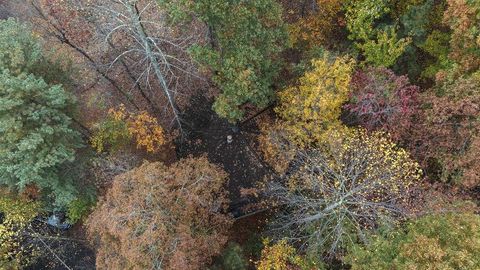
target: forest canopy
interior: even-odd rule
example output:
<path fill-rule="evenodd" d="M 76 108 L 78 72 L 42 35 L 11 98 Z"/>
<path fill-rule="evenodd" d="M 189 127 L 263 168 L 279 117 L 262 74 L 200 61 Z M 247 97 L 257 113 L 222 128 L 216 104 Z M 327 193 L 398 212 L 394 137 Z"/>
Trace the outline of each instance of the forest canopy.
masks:
<path fill-rule="evenodd" d="M 476 0 L 32 0 L 0 2 L 0 269 L 178 269 L 205 270 L 426 269 L 479 269 L 480 113 L 480 2 Z"/>

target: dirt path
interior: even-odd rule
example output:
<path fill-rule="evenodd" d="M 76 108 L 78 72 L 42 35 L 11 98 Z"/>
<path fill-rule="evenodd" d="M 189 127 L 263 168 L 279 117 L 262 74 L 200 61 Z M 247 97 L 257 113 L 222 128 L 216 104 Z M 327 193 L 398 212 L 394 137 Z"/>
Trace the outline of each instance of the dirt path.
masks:
<path fill-rule="evenodd" d="M 189 155 L 198 156 L 206 153 L 208 158 L 211 162 L 220 166 L 229 174 L 230 179 L 228 187 L 231 201 L 231 211 L 234 216 L 238 216 L 242 214 L 240 208 L 247 203 L 240 195 L 241 188 L 246 188 L 253 187 L 257 181 L 261 180 L 270 175 L 270 171 L 255 151 L 255 140 L 257 128 L 253 120 L 245 124 L 238 128 L 217 116 L 211 109 L 211 103 L 202 97 L 195 97 L 191 103 L 190 109 L 186 112 L 184 118 L 189 126 L 189 131 L 184 142 L 177 144 L 177 154 L 180 159 Z M 232 142 L 228 144 L 227 139 L 228 135 L 232 136 Z"/>

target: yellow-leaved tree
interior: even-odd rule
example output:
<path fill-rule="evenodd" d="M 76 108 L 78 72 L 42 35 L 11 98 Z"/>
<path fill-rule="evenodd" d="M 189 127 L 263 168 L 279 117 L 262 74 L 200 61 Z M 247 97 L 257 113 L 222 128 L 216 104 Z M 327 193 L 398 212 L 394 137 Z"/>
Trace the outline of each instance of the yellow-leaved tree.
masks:
<path fill-rule="evenodd" d="M 137 114 L 131 116 L 128 123 L 129 125 L 128 129 L 130 134 L 134 136 L 138 148 L 144 147 L 147 152 L 157 152 L 160 146 L 164 145 L 167 141 L 167 139 L 163 128 L 158 124 L 157 119 L 153 117 L 149 114 L 144 111 Z"/>
<path fill-rule="evenodd" d="M 298 85 L 287 88 L 279 94 L 279 105 L 275 110 L 281 119 L 281 124 L 288 134 L 289 139 L 294 143 L 301 147 L 313 144 L 318 144 L 325 140 L 327 131 L 335 129 L 343 129 L 344 127 L 339 119 L 342 106 L 349 98 L 349 87 L 352 73 L 355 62 L 346 56 L 334 58 L 327 53 L 320 59 L 316 59 L 312 60 L 312 69 L 304 74 L 299 80 Z"/>

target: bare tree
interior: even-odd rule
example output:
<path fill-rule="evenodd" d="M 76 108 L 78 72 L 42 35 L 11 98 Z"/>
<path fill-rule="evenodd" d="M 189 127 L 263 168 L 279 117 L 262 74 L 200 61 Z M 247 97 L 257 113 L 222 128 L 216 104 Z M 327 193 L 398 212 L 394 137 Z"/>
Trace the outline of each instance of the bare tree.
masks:
<path fill-rule="evenodd" d="M 31 22 L 37 32 L 46 39 L 49 45 L 71 57 L 80 72 L 75 80 L 75 94 L 87 99 L 84 105 L 96 100 L 98 96 L 102 98 L 106 106 L 114 106 L 124 102 L 129 108 L 137 110 L 148 110 L 158 117 L 166 129 L 174 123 L 181 128 L 181 111 L 188 103 L 190 96 L 206 86 L 206 81 L 197 75 L 196 68 L 186 50 L 194 43 L 203 43 L 207 38 L 207 27 L 196 21 L 190 21 L 188 27 L 173 26 L 168 20 L 168 15 L 163 12 L 153 0 L 108 0 L 104 1 L 96 0 L 89 1 L 81 0 L 27 0 L 13 3 L 10 9 L 13 16 Z M 99 121 L 93 116 L 99 113 L 89 113 L 89 118 L 83 121 Z"/>
<path fill-rule="evenodd" d="M 139 103 L 125 86 L 123 81 L 119 80 L 117 76 L 108 71 L 101 62 L 96 52 L 95 39 L 92 26 L 82 16 L 82 5 L 75 0 L 62 1 L 56 0 L 31 0 L 15 3 L 11 9 L 15 17 L 29 21 L 37 32 L 48 42 L 50 48 L 64 48 L 72 50 L 73 54 L 68 53 L 76 62 L 76 67 L 89 69 L 98 75 L 99 78 L 87 80 L 84 73 L 81 77 L 81 80 L 77 80 L 76 84 L 77 92 L 82 93 L 88 91 L 98 84 L 101 78 L 111 85 L 111 89 L 121 98 L 121 102 L 126 102 L 136 110 L 140 110 L 142 106 Z M 84 87 L 80 86 L 89 81 L 94 82 Z M 126 73 L 131 74 L 131 72 L 126 65 Z M 139 89 L 141 94 L 143 95 L 142 89 Z M 105 89 L 105 85 L 99 88 Z M 80 63 L 84 61 L 84 66 Z"/>
<path fill-rule="evenodd" d="M 196 40 L 196 35 L 187 35 L 179 30 L 169 26 L 167 17 L 157 6 L 156 1 L 126 0 L 112 0 L 99 3 L 90 4 L 88 8 L 92 9 L 98 22 L 98 30 L 104 37 L 104 43 L 109 44 L 121 43 L 122 45 L 117 56 L 110 62 L 110 67 L 115 65 L 119 61 L 123 60 L 130 66 L 134 66 L 139 71 L 135 81 L 136 85 L 143 80 L 151 95 L 155 96 L 154 88 L 159 87 L 167 102 L 163 108 L 166 113 L 170 113 L 177 127 L 181 130 L 182 126 L 181 112 L 177 104 L 178 88 L 180 81 L 192 76 L 197 77 L 195 68 L 188 55 L 187 50 Z"/>
<path fill-rule="evenodd" d="M 418 165 L 409 158 L 405 151 L 398 148 L 381 134 L 367 135 L 359 130 L 349 134 L 333 134 L 324 149 L 299 150 L 291 165 L 285 182 L 277 181 L 269 183 L 266 190 L 269 195 L 273 197 L 276 205 L 281 205 L 277 218 L 272 225 L 272 232 L 281 238 L 287 235 L 289 240 L 300 243 L 303 248 L 325 255 L 332 256 L 337 254 L 350 243 L 365 239 L 364 232 L 381 224 L 390 224 L 405 213 L 403 206 L 409 186 L 420 177 Z"/>

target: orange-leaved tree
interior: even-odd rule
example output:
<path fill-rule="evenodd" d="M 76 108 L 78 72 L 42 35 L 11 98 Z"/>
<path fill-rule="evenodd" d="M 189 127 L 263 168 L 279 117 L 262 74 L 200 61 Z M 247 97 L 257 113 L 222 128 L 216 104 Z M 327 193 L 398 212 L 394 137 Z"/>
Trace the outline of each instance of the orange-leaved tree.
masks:
<path fill-rule="evenodd" d="M 477 70 L 480 66 L 480 1 L 456 0 L 447 0 L 448 6 L 444 16 L 444 21 L 452 30 L 452 34 L 450 42 L 451 49 L 450 56 L 459 66 L 461 72 L 469 72 Z"/>
<path fill-rule="evenodd" d="M 96 130 L 91 139 L 91 145 L 99 152 L 103 152 L 107 146 L 108 147 L 115 151 L 120 149 L 130 142 L 133 136 L 135 140 L 137 148 L 143 148 L 148 152 L 157 152 L 161 146 L 165 144 L 168 140 L 163 128 L 158 123 L 156 118 L 152 116 L 147 112 L 143 111 L 136 113 L 132 113 L 127 111 L 124 105 L 120 105 L 118 109 L 112 108 L 109 110 L 106 119 L 97 125 Z"/>
<path fill-rule="evenodd" d="M 183 159 L 168 167 L 161 163 L 148 163 L 116 177 L 111 188 L 99 203 L 97 208 L 91 215 L 86 223 L 89 234 L 98 247 L 96 263 L 98 269 L 204 269 L 214 255 L 218 255 L 227 240 L 227 233 L 232 221 L 231 217 L 225 213 L 228 201 L 226 192 L 223 188 L 227 181 L 227 175 L 222 169 L 209 163 L 205 157 Z"/>

